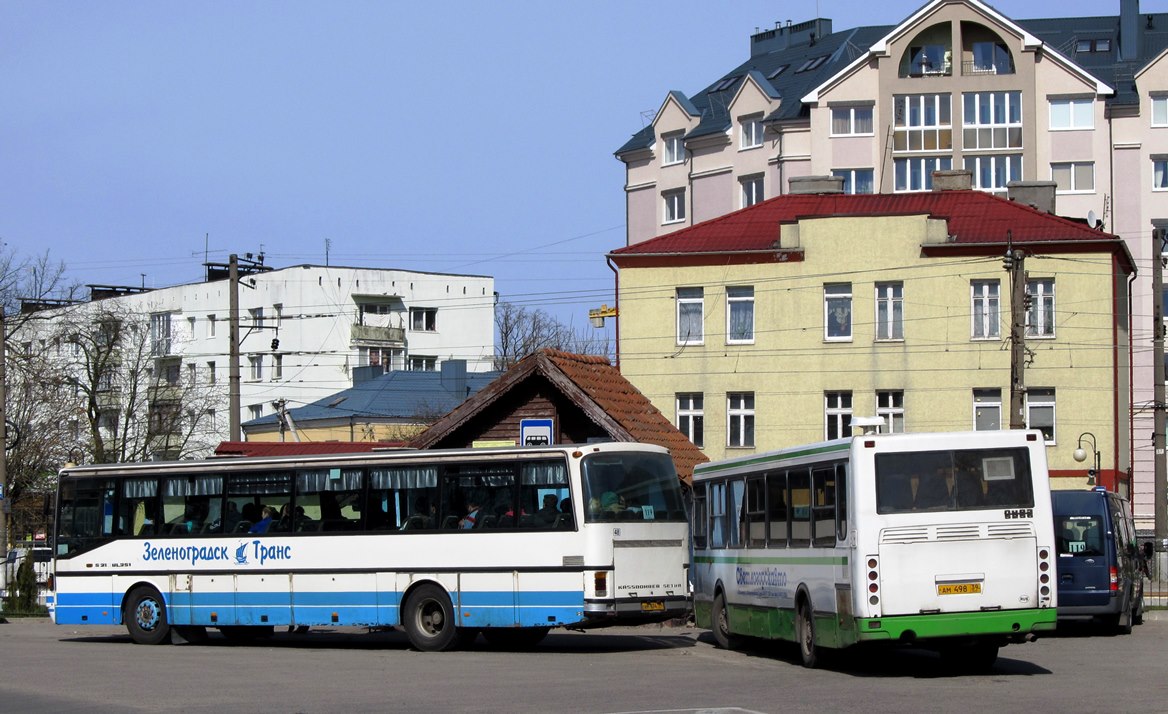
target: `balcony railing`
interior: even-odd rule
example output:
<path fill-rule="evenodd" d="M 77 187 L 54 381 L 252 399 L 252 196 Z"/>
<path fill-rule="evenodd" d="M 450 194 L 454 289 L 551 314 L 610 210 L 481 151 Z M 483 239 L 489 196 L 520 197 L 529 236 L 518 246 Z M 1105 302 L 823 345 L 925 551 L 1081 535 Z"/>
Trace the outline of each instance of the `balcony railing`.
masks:
<path fill-rule="evenodd" d="M 386 344 L 405 345 L 405 328 L 386 327 L 354 324 L 351 327 L 351 341 L 356 342 Z"/>

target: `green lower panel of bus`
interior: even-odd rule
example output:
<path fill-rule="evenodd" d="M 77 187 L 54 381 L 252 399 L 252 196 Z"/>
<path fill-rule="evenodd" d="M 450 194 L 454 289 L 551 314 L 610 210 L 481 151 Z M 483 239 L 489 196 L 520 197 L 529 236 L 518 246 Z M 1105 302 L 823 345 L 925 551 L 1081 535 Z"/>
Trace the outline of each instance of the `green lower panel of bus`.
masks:
<path fill-rule="evenodd" d="M 861 642 L 878 641 L 919 640 L 960 636 L 1005 635 L 1051 632 L 1055 630 L 1057 611 L 1052 608 L 999 611 L 933 614 L 854 619 L 832 613 L 816 612 L 815 617 L 815 638 L 818 645 L 831 648 L 842 648 Z M 730 605 L 727 612 L 731 633 L 765 639 L 795 640 L 795 612 L 785 609 Z M 707 601 L 695 601 L 695 624 L 706 629 L 713 629 L 712 604 Z"/>
<path fill-rule="evenodd" d="M 859 641 L 891 641 L 903 639 L 927 639 L 968 635 L 1019 634 L 1051 632 L 1056 628 L 1057 610 L 1053 608 L 1033 609 L 898 616 L 879 618 L 856 618 Z"/>
<path fill-rule="evenodd" d="M 793 610 L 735 605 L 727 607 L 730 629 L 733 634 L 764 639 L 795 641 L 795 614 Z M 815 639 L 820 646 L 835 648 L 847 647 L 857 642 L 856 630 L 850 618 L 838 617 L 833 613 L 818 613 L 814 614 L 815 628 Z M 695 625 L 707 629 L 713 629 L 711 602 L 695 601 Z"/>

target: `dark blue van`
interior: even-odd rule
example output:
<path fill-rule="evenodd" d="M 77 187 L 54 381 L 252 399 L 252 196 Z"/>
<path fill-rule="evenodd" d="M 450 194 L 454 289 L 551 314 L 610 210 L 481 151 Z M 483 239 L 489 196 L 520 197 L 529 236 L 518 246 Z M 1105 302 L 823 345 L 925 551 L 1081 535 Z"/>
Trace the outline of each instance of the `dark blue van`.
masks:
<path fill-rule="evenodd" d="M 1142 623 L 1144 609 L 1143 596 L 1144 558 L 1136 544 L 1134 524 L 1129 501 L 1100 487 L 1087 491 L 1051 491 L 1057 548 L 1058 616 L 1060 620 L 1093 619 L 1120 633 L 1129 634 L 1133 625 Z"/>

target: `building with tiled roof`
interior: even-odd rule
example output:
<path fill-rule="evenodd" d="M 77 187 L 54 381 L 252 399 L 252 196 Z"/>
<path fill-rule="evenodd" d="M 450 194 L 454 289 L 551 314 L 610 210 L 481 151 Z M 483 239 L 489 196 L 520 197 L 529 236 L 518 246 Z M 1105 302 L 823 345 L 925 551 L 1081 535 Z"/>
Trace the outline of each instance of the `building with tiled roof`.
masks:
<path fill-rule="evenodd" d="M 1124 239 L 1140 270 L 1131 287 L 1136 342 L 1148 345 L 1155 333 L 1151 261 L 1162 249 L 1153 243 L 1153 229 L 1168 226 L 1168 14 L 1141 12 L 1139 0 L 1107 0 L 1098 16 L 1013 19 L 1009 2 L 990 5 L 980 0 L 931 0 L 904 18 L 890 17 L 888 25 L 844 28 L 825 19 L 776 26 L 751 35 L 746 59 L 732 68 L 711 68 L 712 81 L 695 92 L 667 91 L 651 124 L 638 130 L 615 151 L 626 168 L 627 245 L 633 246 L 789 192 L 792 179 L 826 175 L 841 177 L 847 193 L 906 194 L 930 191 L 934 170 L 969 170 L 978 190 L 1004 196 L 1011 181 L 1053 181 L 1057 185 L 1059 214 L 1088 222 Z M 1153 432 L 1153 350 L 1136 350 L 1132 367 L 1134 410 L 1126 416 L 1133 434 Z M 1151 528 L 1153 451 L 1150 439 L 1135 445 L 1123 459 L 1132 463 L 1135 507 L 1139 528 Z M 679 82 L 696 84 L 709 78 L 678 78 Z"/>
<path fill-rule="evenodd" d="M 670 234 L 612 251 L 608 256 L 618 269 L 620 372 L 713 460 L 850 435 L 852 417 L 882 416 L 889 431 L 949 431 L 1007 428 L 1012 387 L 1010 336 L 1015 321 L 1026 353 L 1023 377 L 1025 422 L 1045 433 L 1052 472 L 1064 486 L 1086 486 L 1086 472 L 1071 458 L 1080 433 L 1092 431 L 1104 458 L 1100 482 L 1122 491 L 1128 487 L 1131 344 L 1127 293 L 1135 267 L 1123 239 L 1018 202 L 966 188 L 904 195 L 789 194 Z M 1003 255 L 1021 255 L 1028 304 L 1015 305 Z M 944 180 L 968 187 L 968 174 L 952 171 Z"/>
<path fill-rule="evenodd" d="M 550 443 L 584 443 L 603 440 L 628 441 L 659 445 L 668 448 L 681 478 L 688 481 L 695 465 L 706 460 L 706 456 L 676 428 L 668 417 L 663 414 L 605 358 L 546 349 L 527 356 L 486 387 L 447 414 L 410 442 L 415 448 L 462 448 L 482 444 L 520 444 L 524 420 L 552 421 Z"/>

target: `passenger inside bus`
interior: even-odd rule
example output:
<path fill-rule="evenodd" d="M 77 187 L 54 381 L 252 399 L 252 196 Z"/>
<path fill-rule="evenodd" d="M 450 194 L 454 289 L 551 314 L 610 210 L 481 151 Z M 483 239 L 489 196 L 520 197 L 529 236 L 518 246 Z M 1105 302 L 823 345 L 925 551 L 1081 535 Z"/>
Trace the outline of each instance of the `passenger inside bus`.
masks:
<path fill-rule="evenodd" d="M 467 499 L 467 514 L 458 523 L 458 529 L 471 529 L 475 527 L 481 516 L 480 499 L 476 497 L 472 497 Z"/>
<path fill-rule="evenodd" d="M 275 509 L 269 506 L 264 506 L 261 513 L 262 517 L 259 521 L 252 525 L 248 532 L 251 533 L 262 534 L 267 533 L 272 524 L 275 514 Z"/>

